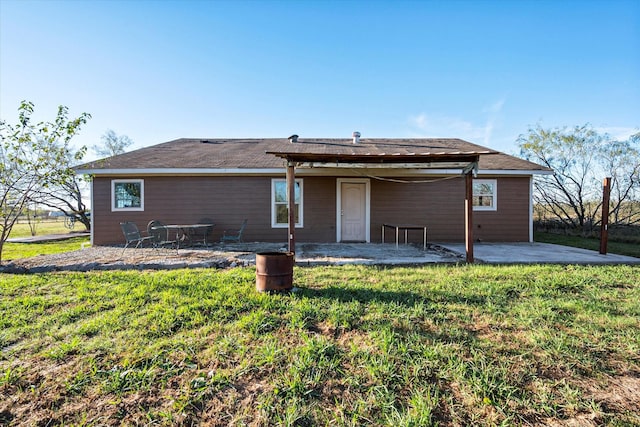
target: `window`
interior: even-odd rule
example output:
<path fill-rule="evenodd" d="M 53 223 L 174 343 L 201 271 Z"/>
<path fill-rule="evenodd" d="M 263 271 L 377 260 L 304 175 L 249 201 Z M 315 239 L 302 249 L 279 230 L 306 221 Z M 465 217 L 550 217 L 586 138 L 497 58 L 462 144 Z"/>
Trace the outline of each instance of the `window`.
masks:
<path fill-rule="evenodd" d="M 282 179 L 272 179 L 272 227 L 277 228 L 283 228 L 288 226 L 288 198 L 286 180 Z M 303 227 L 303 181 L 297 179 L 295 182 L 295 227 Z"/>
<path fill-rule="evenodd" d="M 144 211 L 144 181 L 140 179 L 123 180 L 112 180 L 112 211 Z"/>
<path fill-rule="evenodd" d="M 473 209 L 477 211 L 493 211 L 497 210 L 497 180 L 477 179 L 473 181 Z"/>

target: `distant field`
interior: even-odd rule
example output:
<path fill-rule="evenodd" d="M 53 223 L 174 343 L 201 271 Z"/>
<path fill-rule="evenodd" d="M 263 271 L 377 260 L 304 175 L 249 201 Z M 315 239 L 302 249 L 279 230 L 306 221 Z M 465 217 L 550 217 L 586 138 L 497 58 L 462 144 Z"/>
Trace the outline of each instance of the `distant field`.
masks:
<path fill-rule="evenodd" d="M 80 232 L 85 231 L 85 227 L 80 223 L 76 223 L 73 229 L 71 230 L 65 227 L 63 219 L 61 217 L 60 219 L 39 221 L 36 225 L 36 235 L 57 234 L 63 234 L 73 232 Z M 14 238 L 31 236 L 31 230 L 28 223 L 24 221 L 21 221 L 13 226 L 10 237 Z"/>

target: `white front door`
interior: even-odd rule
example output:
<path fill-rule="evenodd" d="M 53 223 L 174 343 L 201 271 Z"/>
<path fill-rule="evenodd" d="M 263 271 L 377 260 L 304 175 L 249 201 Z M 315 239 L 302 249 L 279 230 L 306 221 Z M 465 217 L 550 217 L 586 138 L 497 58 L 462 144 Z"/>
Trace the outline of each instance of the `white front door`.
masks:
<path fill-rule="evenodd" d="M 341 234 L 338 241 L 347 242 L 364 242 L 368 241 L 367 225 L 368 215 L 367 191 L 368 183 L 364 182 L 352 182 L 347 181 L 339 183 L 340 187 L 340 226 Z"/>

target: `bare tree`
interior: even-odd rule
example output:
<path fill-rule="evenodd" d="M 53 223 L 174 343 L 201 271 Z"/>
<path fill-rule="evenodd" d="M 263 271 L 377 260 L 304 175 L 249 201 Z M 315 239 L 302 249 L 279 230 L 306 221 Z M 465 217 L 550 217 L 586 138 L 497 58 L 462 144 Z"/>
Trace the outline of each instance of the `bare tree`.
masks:
<path fill-rule="evenodd" d="M 73 156 L 70 141 L 91 116 L 84 112 L 77 118 L 69 120 L 67 107 L 59 106 L 55 121 L 51 122 L 30 123 L 35 106 L 32 102 L 23 101 L 18 109 L 18 122 L 14 127 L 3 120 L 0 123 L 0 263 L 2 259 L 2 251 L 4 244 L 17 220 L 29 202 L 39 199 L 39 192 L 56 184 L 68 171 L 63 169 L 67 159 Z"/>
<path fill-rule="evenodd" d="M 109 157 L 124 153 L 128 147 L 132 146 L 133 142 L 127 135 L 118 135 L 112 130 L 109 128 L 101 138 L 101 144 L 92 146 L 93 151 L 100 157 Z"/>
<path fill-rule="evenodd" d="M 50 183 L 44 187 L 38 187 L 30 198 L 39 204 L 59 211 L 63 213 L 68 217 L 83 224 L 87 232 L 91 227 L 91 223 L 89 210 L 83 198 L 83 192 L 88 189 L 88 177 L 78 176 L 73 168 L 74 165 L 83 158 L 87 148 L 83 147 L 77 151 L 67 151 L 66 155 L 60 158 L 61 163 L 57 174 L 53 176 Z"/>
<path fill-rule="evenodd" d="M 640 132 L 625 141 L 612 141 L 604 146 L 601 152 L 601 159 L 607 176 L 612 177 L 612 188 L 610 214 L 612 224 L 640 224 L 640 211 L 634 202 L 640 202 Z"/>
<path fill-rule="evenodd" d="M 624 213 L 626 208 L 633 205 L 632 201 L 637 199 L 639 187 L 640 153 L 639 145 L 640 139 L 637 134 L 626 141 L 614 141 L 609 135 L 596 132 L 590 125 L 577 126 L 570 129 L 565 128 L 545 129 L 538 125 L 519 137 L 518 141 L 522 157 L 542 164 L 553 169 L 555 174 L 544 176 L 536 180 L 534 198 L 538 208 L 568 227 L 589 231 L 600 222 L 599 215 L 601 205 L 602 179 L 606 176 L 612 176 L 612 207 L 610 212 L 616 224 L 631 220 L 633 214 Z"/>

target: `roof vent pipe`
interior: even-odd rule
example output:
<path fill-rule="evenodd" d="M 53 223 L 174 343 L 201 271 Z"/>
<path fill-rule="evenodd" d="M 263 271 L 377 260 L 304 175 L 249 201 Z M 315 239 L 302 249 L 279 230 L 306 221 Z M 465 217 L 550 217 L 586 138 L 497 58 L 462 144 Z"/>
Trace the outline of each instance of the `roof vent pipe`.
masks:
<path fill-rule="evenodd" d="M 352 133 L 353 140 L 353 144 L 356 144 L 360 143 L 360 138 L 361 136 L 360 132 L 356 131 Z"/>
<path fill-rule="evenodd" d="M 298 137 L 300 137 L 296 134 L 292 134 L 288 139 L 290 143 L 297 143 L 298 141 Z"/>

